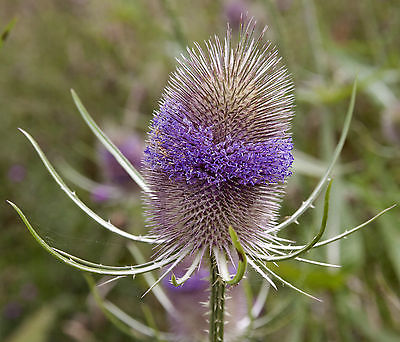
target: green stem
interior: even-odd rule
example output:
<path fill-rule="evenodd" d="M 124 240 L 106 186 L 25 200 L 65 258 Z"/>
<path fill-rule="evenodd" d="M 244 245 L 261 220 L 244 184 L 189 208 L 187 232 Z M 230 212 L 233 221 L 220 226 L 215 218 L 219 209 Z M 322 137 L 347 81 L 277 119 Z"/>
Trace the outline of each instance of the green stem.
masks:
<path fill-rule="evenodd" d="M 218 269 L 216 261 L 213 254 L 210 259 L 210 284 L 211 288 L 210 299 L 210 325 L 209 342 L 223 342 L 224 338 L 224 312 L 225 294 L 225 290 L 226 284 L 221 278 L 218 273 Z"/>

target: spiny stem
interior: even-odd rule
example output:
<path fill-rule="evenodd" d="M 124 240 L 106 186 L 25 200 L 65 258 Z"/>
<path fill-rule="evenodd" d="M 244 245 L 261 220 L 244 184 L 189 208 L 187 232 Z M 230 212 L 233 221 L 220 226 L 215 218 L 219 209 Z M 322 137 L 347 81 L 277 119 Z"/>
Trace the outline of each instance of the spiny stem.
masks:
<path fill-rule="evenodd" d="M 225 290 L 226 284 L 221 278 L 218 273 L 218 269 L 216 261 L 213 254 L 210 258 L 210 285 L 211 289 L 210 298 L 210 323 L 209 342 L 223 342 L 224 338 L 224 312 L 225 294 Z"/>

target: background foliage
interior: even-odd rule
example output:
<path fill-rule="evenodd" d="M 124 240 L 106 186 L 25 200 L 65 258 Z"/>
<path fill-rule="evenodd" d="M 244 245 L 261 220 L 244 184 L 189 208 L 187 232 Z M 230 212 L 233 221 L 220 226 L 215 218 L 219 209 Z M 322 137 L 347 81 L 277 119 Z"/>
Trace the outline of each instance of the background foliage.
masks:
<path fill-rule="evenodd" d="M 22 207 L 47 241 L 76 255 L 110 264 L 132 262 L 122 240 L 100 229 L 68 201 L 48 175 L 17 127 L 25 128 L 37 139 L 50 158 L 60 165 L 64 159 L 78 171 L 100 182 L 104 181 L 94 138 L 79 117 L 70 97 L 69 88 L 74 88 L 97 121 L 110 130 L 134 131 L 143 136 L 169 74 L 174 69 L 176 57 L 187 43 L 204 40 L 214 33 L 223 34 L 228 19 L 235 28 L 241 10 L 247 11 L 261 24 L 270 26 L 267 35 L 278 47 L 293 76 L 296 86 L 296 115 L 293 126 L 296 149 L 296 172 L 290 181 L 281 217 L 291 213 L 308 195 L 331 155 L 342 124 L 353 80 L 358 73 L 359 88 L 354 119 L 335 177 L 327 237 L 358 224 L 388 206 L 399 201 L 400 167 L 400 49 L 400 3 L 396 0 L 331 1 L 293 0 L 219 1 L 125 0 L 6 0 L 0 2 L 0 32 L 15 17 L 16 23 L 0 51 L 0 198 L 13 200 Z M 286 288 L 270 293 L 265 311 L 271 314 L 271 320 L 253 341 L 398 341 L 400 334 L 400 241 L 399 210 L 395 209 L 358 234 L 312 254 L 315 258 L 342 265 L 342 269 L 329 269 L 291 262 L 280 263 L 279 274 L 324 300 L 321 305 Z M 3 201 L 0 205 L 0 340 L 8 342 L 23 341 L 125 341 L 126 337 L 104 318 L 88 295 L 88 288 L 81 274 L 52 259 L 36 244 L 11 208 Z M 150 306 L 160 328 L 167 329 L 162 311 L 151 296 L 139 299 L 146 286 L 140 277 L 134 281 L 123 278 L 110 296 L 134 316 L 144 317 L 143 307 Z M 120 226 L 136 231 L 145 230 L 138 190 L 133 190 L 128 199 L 91 204 L 94 208 Z M 304 242 L 318 226 L 321 212 L 318 207 L 302 219 L 299 225 L 288 230 L 288 236 Z M 80 189 L 81 197 L 90 202 L 90 194 Z M 260 284 L 260 279 L 252 276 L 253 285 Z"/>

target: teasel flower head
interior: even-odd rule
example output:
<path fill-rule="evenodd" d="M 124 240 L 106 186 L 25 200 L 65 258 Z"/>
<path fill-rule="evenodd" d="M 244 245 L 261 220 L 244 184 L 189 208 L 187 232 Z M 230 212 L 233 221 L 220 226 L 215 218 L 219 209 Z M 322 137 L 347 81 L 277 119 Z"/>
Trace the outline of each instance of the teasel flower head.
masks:
<path fill-rule="evenodd" d="M 180 250 L 199 251 L 216 250 L 229 256 L 232 244 L 229 232 L 230 225 L 237 235 L 247 253 L 263 249 L 262 243 L 274 237 L 269 233 L 274 229 L 286 179 L 291 173 L 293 145 L 289 130 L 293 111 L 293 83 L 276 50 L 270 43 L 263 41 L 264 30 L 258 37 L 255 33 L 255 23 L 251 20 L 246 24 L 242 24 L 239 39 L 235 44 L 230 29 L 222 43 L 218 37 L 206 42 L 206 50 L 197 45 L 178 60 L 179 66 L 171 76 L 160 103 L 160 109 L 155 112 L 151 125 L 145 152 L 145 178 L 152 193 L 148 203 L 153 233 L 161 238 L 167 254 Z"/>

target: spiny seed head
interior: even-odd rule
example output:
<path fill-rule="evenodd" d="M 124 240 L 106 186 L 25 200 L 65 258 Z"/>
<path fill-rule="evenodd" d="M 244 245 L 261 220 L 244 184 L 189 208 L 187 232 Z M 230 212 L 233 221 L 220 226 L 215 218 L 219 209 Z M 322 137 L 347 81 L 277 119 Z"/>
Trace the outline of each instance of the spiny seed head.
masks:
<path fill-rule="evenodd" d="M 287 71 L 281 63 L 276 50 L 267 42 L 263 42 L 263 34 L 255 36 L 255 23 L 251 20 L 240 29 L 238 42 L 234 42 L 229 27 L 223 43 L 217 37 L 206 42 L 205 50 L 197 44 L 178 60 L 179 66 L 171 76 L 162 98 L 159 110 L 155 112 L 150 128 L 144 162 L 146 179 L 152 191 L 148 203 L 153 230 L 165 243 L 165 249 L 172 252 L 188 246 L 193 249 L 215 247 L 228 251 L 231 243 L 227 227 L 232 226 L 237 233 L 245 249 L 255 250 L 259 242 L 268 238 L 268 232 L 274 225 L 286 178 L 291 174 L 290 170 L 293 160 L 291 151 L 293 146 L 289 132 L 293 106 L 292 83 Z"/>

